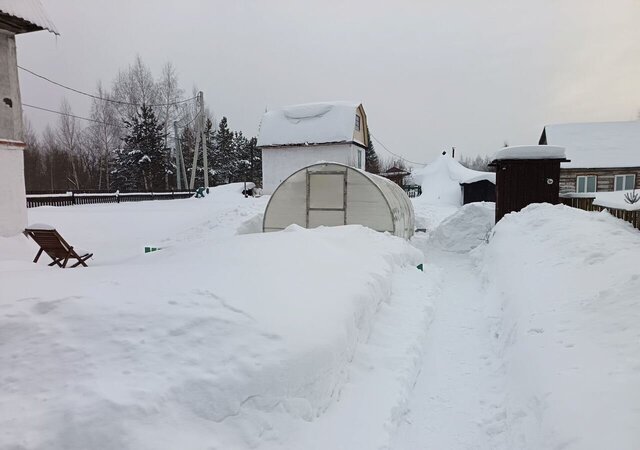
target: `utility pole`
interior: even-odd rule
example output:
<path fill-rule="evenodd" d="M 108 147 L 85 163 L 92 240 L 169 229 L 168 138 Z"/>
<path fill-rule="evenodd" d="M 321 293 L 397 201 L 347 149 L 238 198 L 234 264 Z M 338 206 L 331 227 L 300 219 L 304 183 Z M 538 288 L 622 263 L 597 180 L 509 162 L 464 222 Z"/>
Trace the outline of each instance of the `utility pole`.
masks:
<path fill-rule="evenodd" d="M 195 120 L 196 128 L 196 140 L 190 183 L 189 187 L 191 190 L 195 189 L 195 179 L 197 167 L 197 163 L 199 154 L 200 144 L 204 136 L 204 111 L 203 92 L 201 91 L 197 95 L 197 100 L 199 120 Z M 208 177 L 206 171 L 208 171 L 206 156 L 206 143 L 202 142 L 205 149 L 203 153 L 203 157 L 205 168 L 205 187 L 208 187 Z"/>
<path fill-rule="evenodd" d="M 209 187 L 208 155 L 206 141 L 206 118 L 204 112 L 204 100 L 203 93 L 201 90 L 199 93 L 200 98 L 201 116 L 201 139 L 203 150 L 203 157 L 204 179 L 204 185 L 205 189 Z"/>
<path fill-rule="evenodd" d="M 180 139 L 179 137 L 177 121 L 173 121 L 174 135 L 174 148 L 175 154 L 176 174 L 176 178 L 177 190 L 181 190 L 183 186 L 182 179 L 182 170 L 184 165 Z"/>

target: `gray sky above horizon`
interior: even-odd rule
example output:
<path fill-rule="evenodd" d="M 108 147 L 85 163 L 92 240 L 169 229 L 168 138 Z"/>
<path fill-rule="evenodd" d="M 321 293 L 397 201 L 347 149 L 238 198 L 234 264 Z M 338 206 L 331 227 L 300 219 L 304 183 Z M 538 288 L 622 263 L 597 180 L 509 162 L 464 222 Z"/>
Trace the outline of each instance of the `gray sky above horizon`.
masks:
<path fill-rule="evenodd" d="M 429 162 L 443 150 L 456 146 L 456 155 L 490 154 L 507 142 L 511 145 L 536 143 L 545 123 L 630 120 L 638 118 L 640 98 L 640 0 L 516 0 L 337 1 L 236 0 L 232 1 L 108 0 L 41 0 L 62 36 L 41 32 L 18 36 L 18 63 L 56 81 L 93 93 L 98 79 L 109 87 L 119 69 L 127 67 L 138 53 L 157 78 L 164 63 L 171 61 L 177 69 L 182 87 L 189 93 L 194 85 L 204 91 L 206 103 L 218 118 L 227 116 L 231 128 L 255 136 L 264 109 L 298 103 L 338 100 L 362 100 L 367 114 L 371 133 L 393 151 L 415 162 Z M 90 100 L 20 72 L 22 102 L 57 110 L 65 96 L 76 114 L 88 116 Z M 58 119 L 53 114 L 25 109 L 25 114 L 38 131 Z M 377 144 L 376 149 L 382 157 L 390 156 Z"/>

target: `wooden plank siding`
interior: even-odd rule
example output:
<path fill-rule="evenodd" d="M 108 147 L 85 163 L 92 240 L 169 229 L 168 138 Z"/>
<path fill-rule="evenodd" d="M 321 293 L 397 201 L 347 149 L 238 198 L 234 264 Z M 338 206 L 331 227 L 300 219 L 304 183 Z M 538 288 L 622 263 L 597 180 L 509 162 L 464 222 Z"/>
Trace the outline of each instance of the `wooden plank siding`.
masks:
<path fill-rule="evenodd" d="M 640 190 L 640 167 L 635 167 L 631 168 L 601 168 L 597 169 L 565 168 L 561 168 L 560 175 L 560 193 L 567 193 L 576 192 L 577 176 L 591 176 L 595 175 L 597 178 L 597 191 L 604 192 L 614 191 L 615 187 L 615 175 L 635 174 L 635 188 Z"/>
<path fill-rule="evenodd" d="M 534 203 L 548 203 L 555 204 L 559 203 L 560 159 L 523 160 L 498 160 L 491 164 L 496 164 L 496 223 L 507 213 L 519 211 L 528 205 Z"/>

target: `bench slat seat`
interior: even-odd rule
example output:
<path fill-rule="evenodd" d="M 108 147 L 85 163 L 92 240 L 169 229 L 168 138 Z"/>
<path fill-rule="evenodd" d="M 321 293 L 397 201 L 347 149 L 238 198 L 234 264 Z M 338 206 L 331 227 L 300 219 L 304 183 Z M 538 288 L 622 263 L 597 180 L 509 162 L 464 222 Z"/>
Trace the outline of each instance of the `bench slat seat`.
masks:
<path fill-rule="evenodd" d="M 57 266 L 65 269 L 70 260 L 77 260 L 77 262 L 70 267 L 76 267 L 80 265 L 87 267 L 86 261 L 94 255 L 85 251 L 81 251 L 68 244 L 57 231 L 52 227 L 47 227 L 40 226 L 25 229 L 23 233 L 27 237 L 32 239 L 38 244 L 40 248 L 33 262 L 36 263 L 44 251 L 53 261 L 48 266 Z"/>

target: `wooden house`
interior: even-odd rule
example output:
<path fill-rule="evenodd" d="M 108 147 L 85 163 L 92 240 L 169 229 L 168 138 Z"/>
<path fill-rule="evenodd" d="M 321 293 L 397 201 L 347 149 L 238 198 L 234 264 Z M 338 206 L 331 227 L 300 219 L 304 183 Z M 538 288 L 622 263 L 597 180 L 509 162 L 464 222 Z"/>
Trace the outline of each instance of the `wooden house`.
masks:
<path fill-rule="evenodd" d="M 47 17 L 38 0 L 5 0 L 0 3 L 0 236 L 12 236 L 24 230 L 27 220 L 24 169 L 22 109 L 18 76 L 15 35 L 44 29 L 58 35 L 55 27 Z"/>
<path fill-rule="evenodd" d="M 548 125 L 544 128 L 539 141 L 540 145 L 555 145 L 565 147 L 566 155 L 570 162 L 562 165 L 560 176 L 560 194 L 602 192 L 640 188 L 640 121 L 623 122 L 581 123 Z"/>
<path fill-rule="evenodd" d="M 263 191 L 266 195 L 273 193 L 277 186 L 293 173 L 302 168 L 318 162 L 335 162 L 365 170 L 365 151 L 369 143 L 366 113 L 361 103 L 347 102 L 325 102 L 287 106 L 266 112 L 262 119 L 258 140 L 258 148 L 262 151 Z"/>
<path fill-rule="evenodd" d="M 383 173 L 379 173 L 378 175 L 388 179 L 393 182 L 399 186 L 404 187 L 405 185 L 405 180 L 411 173 L 408 171 L 394 166 L 390 168 Z"/>

